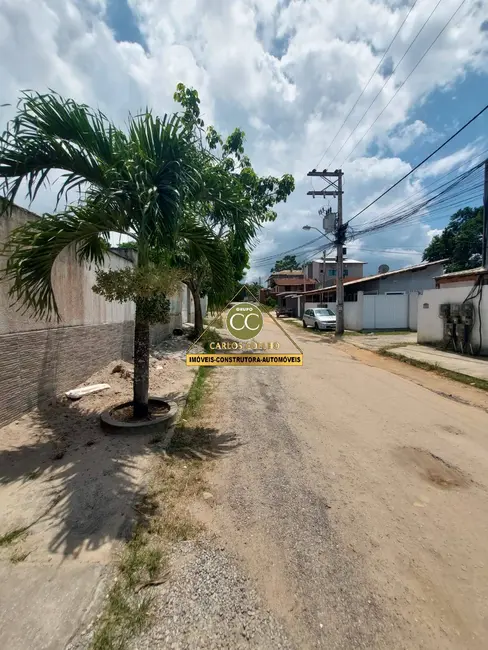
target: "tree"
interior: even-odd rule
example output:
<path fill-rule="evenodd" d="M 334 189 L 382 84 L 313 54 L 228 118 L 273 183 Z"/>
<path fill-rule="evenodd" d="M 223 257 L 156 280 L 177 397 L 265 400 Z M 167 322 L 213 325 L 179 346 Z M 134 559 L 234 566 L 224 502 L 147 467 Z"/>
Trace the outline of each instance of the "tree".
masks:
<path fill-rule="evenodd" d="M 227 266 L 226 278 L 215 274 L 205 259 L 198 259 L 199 252 L 186 245 L 175 257 L 176 266 L 185 271 L 187 285 L 192 293 L 195 304 L 195 329 L 198 336 L 203 330 L 203 320 L 200 309 L 200 298 L 208 293 L 211 308 L 222 307 L 235 294 L 249 264 L 249 249 L 263 224 L 275 220 L 277 215 L 272 208 L 279 202 L 285 201 L 294 188 L 294 181 L 292 175 L 286 174 L 279 178 L 271 176 L 261 177 L 254 170 L 244 149 L 245 133 L 237 128 L 224 140 L 212 125 L 206 128 L 200 113 L 200 99 L 195 89 L 178 84 L 174 98 L 183 107 L 182 119 L 201 141 L 206 143 L 213 156 L 207 157 L 200 168 L 203 176 L 213 179 L 212 183 L 225 183 L 227 192 L 239 197 L 240 201 L 235 203 L 235 209 L 222 211 L 218 203 L 210 204 L 204 200 L 198 200 L 185 206 L 191 216 L 204 224 L 215 232 L 226 251 L 223 257 Z"/>
<path fill-rule="evenodd" d="M 459 271 L 481 266 L 482 260 L 483 207 L 477 208 L 466 207 L 458 211 L 451 217 L 448 225 L 441 234 L 435 235 L 423 254 L 423 261 L 436 261 L 442 259 L 450 259 L 445 269 L 449 272 Z"/>
<path fill-rule="evenodd" d="M 53 93 L 43 94 L 24 92 L 19 103 L 16 116 L 0 139 L 0 194 L 6 195 L 0 211 L 10 210 L 22 184 L 26 184 L 28 197 L 33 200 L 52 172 L 61 171 L 58 201 L 64 196 L 68 202 L 64 210 L 25 224 L 12 233 L 4 251 L 8 258 L 5 271 L 6 277 L 12 281 L 11 296 L 32 309 L 37 318 L 59 316 L 51 280 L 53 264 L 65 247 L 73 246 L 80 261 L 101 264 L 107 252 L 110 232 L 127 235 L 137 245 L 137 265 L 132 274 L 102 276 L 97 288 L 110 299 L 134 299 L 136 304 L 134 348 L 134 416 L 145 417 L 148 411 L 149 357 L 149 324 L 165 314 L 167 283 L 163 278 L 169 274 L 154 261 L 154 251 L 174 251 L 182 241 L 205 258 L 214 277 L 224 276 L 227 268 L 222 245 L 214 231 L 185 208 L 203 202 L 223 218 L 237 209 L 244 211 L 247 206 L 238 204 L 238 195 L 231 191 L 230 174 L 225 179 L 200 172 L 211 168 L 206 159 L 212 155 L 202 147 L 193 130 L 177 115 L 160 118 L 147 111 L 129 119 L 126 131 L 119 129 L 100 112 Z M 73 191 L 77 192 L 78 200 L 71 201 Z"/>
<path fill-rule="evenodd" d="M 272 273 L 281 271 L 286 270 L 300 270 L 301 268 L 300 264 L 297 261 L 295 255 L 287 255 L 280 260 L 277 260 L 271 270 Z"/>

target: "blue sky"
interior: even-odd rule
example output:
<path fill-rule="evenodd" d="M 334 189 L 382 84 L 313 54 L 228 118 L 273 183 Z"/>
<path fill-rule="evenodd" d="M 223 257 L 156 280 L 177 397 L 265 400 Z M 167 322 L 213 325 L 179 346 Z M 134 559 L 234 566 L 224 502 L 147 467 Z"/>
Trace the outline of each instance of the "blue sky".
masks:
<path fill-rule="evenodd" d="M 51 89 L 101 108 L 121 125 L 129 112 L 148 105 L 161 114 L 175 109 L 172 95 L 179 80 L 199 90 L 205 119 L 225 133 L 239 125 L 247 134 L 246 148 L 259 174 L 294 174 L 297 189 L 288 202 L 277 207 L 278 219 L 263 230 L 254 250 L 249 278 L 265 277 L 277 256 L 312 239 L 302 225 L 321 225 L 317 212 L 323 203 L 305 195 L 311 187 L 305 172 L 315 167 L 408 14 L 384 61 L 321 163 L 324 168 L 350 135 L 350 139 L 331 165 L 343 164 L 345 185 L 344 212 L 346 220 L 413 167 L 486 103 L 488 83 L 488 0 L 459 0 L 443 0 L 426 23 L 438 0 L 401 1 L 395 0 L 348 0 L 348 12 L 340 0 L 103 0 L 3 0 L 0 9 L 0 103 L 15 103 L 21 88 Z M 367 261 L 367 273 L 374 273 L 381 262 L 396 268 L 420 261 L 420 254 L 434 233 L 445 225 L 451 212 L 449 207 L 401 228 L 393 228 L 347 244 L 350 255 Z M 416 174 L 361 217 L 363 223 L 390 210 L 395 203 L 421 197 L 426 184 L 481 159 L 488 148 L 488 117 L 487 113 L 444 149 L 422 173 Z M 52 209 L 53 190 L 47 190 L 32 209 L 39 211 Z M 398 67 L 355 131 L 356 124 L 385 82 L 385 74 Z M 319 251 L 316 244 L 300 250 L 300 261 Z M 13 111 L 0 108 L 0 129 Z M 358 142 L 382 110 L 382 114 L 362 141 Z M 481 194 L 469 201 L 481 204 Z M 13 42 L 17 56 L 11 57 Z"/>

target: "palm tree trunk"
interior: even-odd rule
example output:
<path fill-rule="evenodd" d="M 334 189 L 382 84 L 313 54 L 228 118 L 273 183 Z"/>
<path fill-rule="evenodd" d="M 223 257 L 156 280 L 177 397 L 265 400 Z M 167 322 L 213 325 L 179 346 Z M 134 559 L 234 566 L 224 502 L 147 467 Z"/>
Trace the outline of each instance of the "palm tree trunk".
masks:
<path fill-rule="evenodd" d="M 194 314 L 195 321 L 194 325 L 195 331 L 195 336 L 200 336 L 203 332 L 203 317 L 200 299 L 200 293 L 198 288 L 193 282 L 188 285 L 191 291 L 194 302 L 194 306 L 195 316 Z"/>
<path fill-rule="evenodd" d="M 149 352 L 150 334 L 149 323 L 145 321 L 141 320 L 141 312 L 136 303 L 134 343 L 134 370 L 133 393 L 134 418 L 144 418 L 148 416 L 149 382 Z"/>

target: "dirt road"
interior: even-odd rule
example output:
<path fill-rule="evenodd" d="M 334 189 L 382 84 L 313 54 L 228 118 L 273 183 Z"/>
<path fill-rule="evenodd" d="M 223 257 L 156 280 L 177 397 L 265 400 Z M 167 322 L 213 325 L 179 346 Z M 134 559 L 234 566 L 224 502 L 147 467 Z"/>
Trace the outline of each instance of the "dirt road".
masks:
<path fill-rule="evenodd" d="M 405 366 L 405 377 L 395 361 L 364 359 L 311 333 L 287 326 L 304 352 L 304 368 L 221 368 L 214 373 L 213 414 L 220 432 L 236 433 L 241 446 L 220 460 L 211 478 L 214 503 L 203 506 L 202 515 L 228 548 L 237 552 L 271 611 L 282 621 L 287 633 L 297 648 L 440 649 L 475 650 L 488 647 L 488 414 L 481 408 L 461 403 L 460 399 L 482 403 L 481 394 L 468 387 L 457 400 L 444 396 L 447 380 L 428 377 L 429 388 L 419 385 L 428 373 Z M 259 339 L 286 341 L 268 321 Z M 454 398 L 461 388 L 452 388 Z"/>

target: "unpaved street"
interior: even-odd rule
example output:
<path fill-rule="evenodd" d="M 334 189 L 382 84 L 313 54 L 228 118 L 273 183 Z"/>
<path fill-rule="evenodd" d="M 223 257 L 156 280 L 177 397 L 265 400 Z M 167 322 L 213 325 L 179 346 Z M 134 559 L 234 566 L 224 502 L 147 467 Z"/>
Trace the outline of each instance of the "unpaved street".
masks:
<path fill-rule="evenodd" d="M 352 354 L 346 345 L 326 343 L 323 338 L 287 325 L 287 330 L 304 350 L 303 368 L 220 368 L 213 374 L 212 418 L 219 433 L 237 434 L 239 448 L 219 459 L 210 479 L 214 500 L 202 505 L 201 515 L 225 546 L 242 558 L 244 568 L 272 613 L 276 616 L 297 648 L 337 648 L 481 650 L 488 646 L 488 416 L 485 409 L 459 402 L 473 400 L 482 407 L 484 396 L 473 388 L 452 386 L 452 398 L 445 396 L 451 383 L 410 367 L 378 357 L 361 358 L 362 350 Z M 259 339 L 286 341 L 269 320 Z M 425 375 L 428 388 L 421 385 Z"/>

